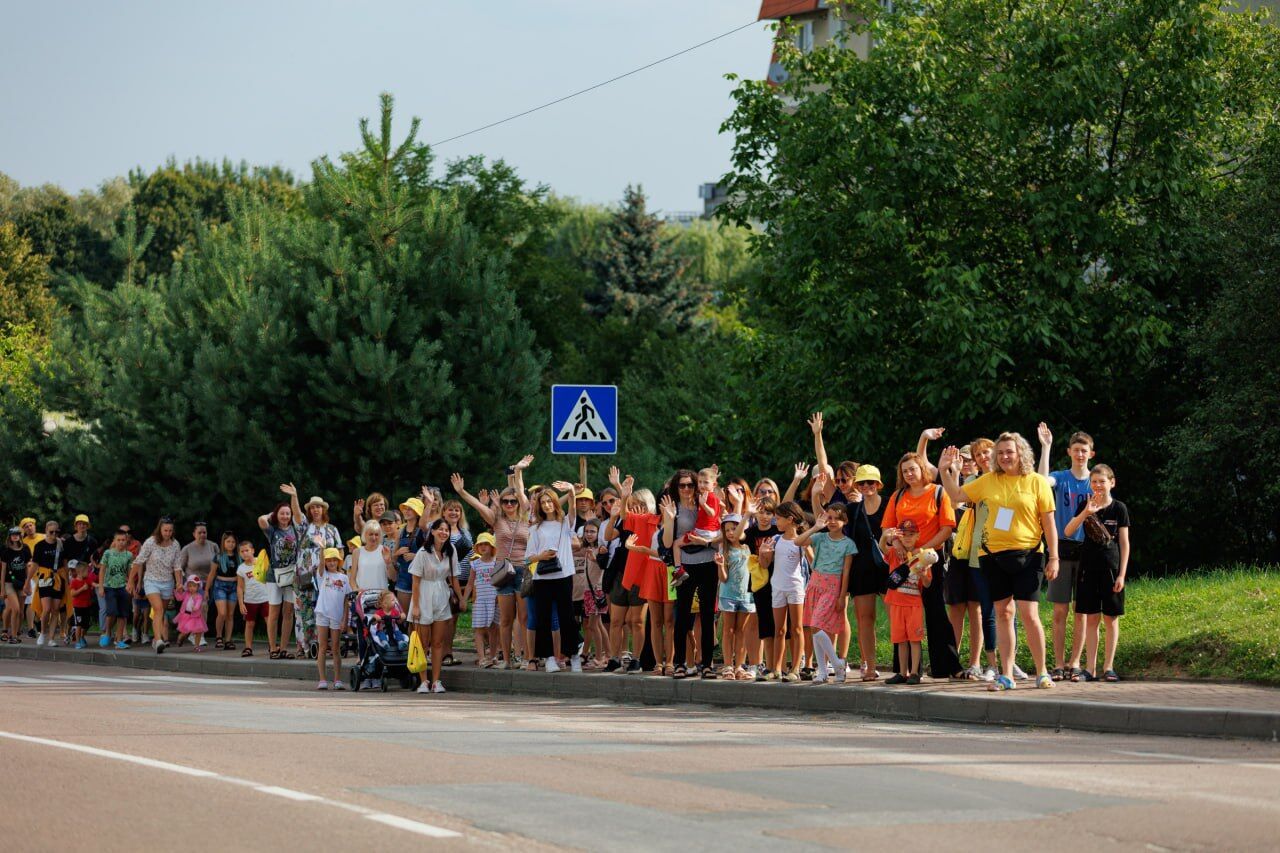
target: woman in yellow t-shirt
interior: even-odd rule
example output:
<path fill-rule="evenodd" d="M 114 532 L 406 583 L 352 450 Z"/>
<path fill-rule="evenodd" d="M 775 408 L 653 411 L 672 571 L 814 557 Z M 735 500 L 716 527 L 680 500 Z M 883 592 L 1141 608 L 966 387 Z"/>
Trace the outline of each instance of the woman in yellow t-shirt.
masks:
<path fill-rule="evenodd" d="M 938 465 L 946 491 L 954 502 L 987 503 L 987 519 L 974 544 L 979 551 L 980 569 L 988 583 L 995 609 L 997 636 L 1002 672 L 991 685 L 992 690 L 1012 689 L 1015 640 L 1014 609 L 1021 618 L 1037 672 L 1037 688 L 1053 687 L 1045 666 L 1045 637 L 1038 611 L 1041 568 L 1051 581 L 1058 573 L 1058 543 L 1054 515 L 1055 504 L 1047 479 L 1036 473 L 1034 455 L 1028 442 L 1019 433 L 1001 433 L 995 445 L 995 469 L 962 487 L 958 481 L 958 448 L 947 447 Z M 1048 548 L 1048 562 L 1041 548 L 1042 537 Z"/>

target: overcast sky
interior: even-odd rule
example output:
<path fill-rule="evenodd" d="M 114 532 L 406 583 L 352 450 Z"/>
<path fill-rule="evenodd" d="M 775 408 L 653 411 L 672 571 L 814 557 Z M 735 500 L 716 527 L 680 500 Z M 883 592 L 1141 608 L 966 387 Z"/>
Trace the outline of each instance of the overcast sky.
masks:
<path fill-rule="evenodd" d="M 246 160 L 255 164 L 279 164 L 306 178 L 312 159 L 356 146 L 358 118 L 374 115 L 380 90 L 395 94 L 400 129 L 412 114 L 422 117 L 425 141 L 435 142 L 588 86 L 753 21 L 760 0 L 425 0 L 371 4 L 325 0 L 221 0 L 215 4 L 150 0 L 24 2 L 0 0 L 5 32 L 0 71 L 0 169 L 24 185 L 54 182 L 74 192 L 135 167 L 153 168 L 168 157 Z M 763 78 L 770 55 L 770 35 L 763 22 L 635 76 L 513 122 L 439 147 L 442 160 L 473 153 L 509 161 L 529 180 L 547 182 L 556 192 L 594 202 L 615 202 L 628 182 L 642 182 L 655 208 L 669 211 L 698 209 L 697 185 L 718 178 L 727 168 L 731 141 L 717 130 L 732 108 L 727 73 Z"/>

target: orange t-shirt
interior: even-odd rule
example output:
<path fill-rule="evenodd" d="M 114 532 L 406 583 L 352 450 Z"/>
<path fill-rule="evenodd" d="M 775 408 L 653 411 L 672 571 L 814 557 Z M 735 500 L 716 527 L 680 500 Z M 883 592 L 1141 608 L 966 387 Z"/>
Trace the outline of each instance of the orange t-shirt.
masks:
<path fill-rule="evenodd" d="M 915 522 L 919 530 L 918 547 L 922 547 L 934 537 L 943 526 L 956 527 L 956 520 L 954 511 L 949 495 L 935 486 L 930 486 L 922 495 L 912 496 L 909 489 L 897 493 L 887 501 L 887 505 L 882 521 L 882 528 L 897 527 L 903 520 L 910 519 Z M 938 502 L 938 491 L 941 491 L 941 503 Z"/>

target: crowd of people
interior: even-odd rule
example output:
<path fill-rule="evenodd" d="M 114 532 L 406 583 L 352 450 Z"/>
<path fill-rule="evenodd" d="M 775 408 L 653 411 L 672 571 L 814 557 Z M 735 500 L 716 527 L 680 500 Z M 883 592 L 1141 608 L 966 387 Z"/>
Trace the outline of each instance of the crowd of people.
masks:
<path fill-rule="evenodd" d="M 943 438 L 943 428 L 928 429 L 895 466 L 891 492 L 874 464 L 829 461 L 821 412 L 810 417 L 816 462 L 797 463 L 785 491 L 772 479 L 727 478 L 717 467 L 676 471 L 656 493 L 611 467 L 608 486 L 595 493 L 584 482 L 525 485 L 531 455 L 506 468 L 505 482 L 472 495 L 459 473 L 450 478 L 455 500 L 431 486 L 395 505 L 377 491 L 355 502 L 345 539 L 320 496 L 301 504 L 293 484 L 281 485 L 284 499 L 257 520 L 257 537 L 224 531 L 214 541 L 205 522 L 192 522 L 190 542 L 179 544 L 175 520 L 164 516 L 141 543 L 126 524 L 99 543 L 87 515 L 76 515 L 72 534 L 29 517 L 10 529 L 0 556 L 4 577 L 3 642 L 87 647 L 89 626 L 99 625 L 98 646 L 164 651 L 172 642 L 253 657 L 259 624 L 271 659 L 316 658 L 319 689 L 342 690 L 340 638 L 350 627 L 350 601 L 370 592 L 390 628 L 407 621 L 430 661 L 418 691 L 442 693 L 441 668 L 461 663 L 453 647 L 460 614 L 469 610 L 477 666 L 756 681 L 915 684 L 929 678 L 985 682 L 991 690 L 1009 690 L 1028 677 L 1015 663 L 1020 630 L 1034 665 L 1035 686 L 1048 689 L 1056 681 L 1120 680 L 1114 665 L 1130 550 L 1128 509 L 1112 495 L 1117 479 L 1109 465 L 1093 464 L 1094 439 L 1078 431 L 1067 440 L 1068 469 L 1049 471 L 1054 435 L 1039 424 L 1040 458 L 1016 431 L 944 448 L 932 464 L 928 445 Z M 894 659 L 878 661 L 876 624 L 884 603 Z M 1043 586 L 1052 607 L 1051 641 L 1047 642 L 1038 607 Z M 466 508 L 486 530 L 473 538 Z M 1105 628 L 1102 671 L 1098 669 L 1100 628 Z"/>

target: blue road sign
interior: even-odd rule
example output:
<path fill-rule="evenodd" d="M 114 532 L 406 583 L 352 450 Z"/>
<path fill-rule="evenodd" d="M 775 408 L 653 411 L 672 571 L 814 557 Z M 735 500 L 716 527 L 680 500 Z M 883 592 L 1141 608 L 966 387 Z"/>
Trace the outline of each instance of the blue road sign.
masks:
<path fill-rule="evenodd" d="M 591 385 L 553 385 L 551 391 L 551 453 L 556 454 L 616 454 L 618 445 L 617 386 Z"/>

